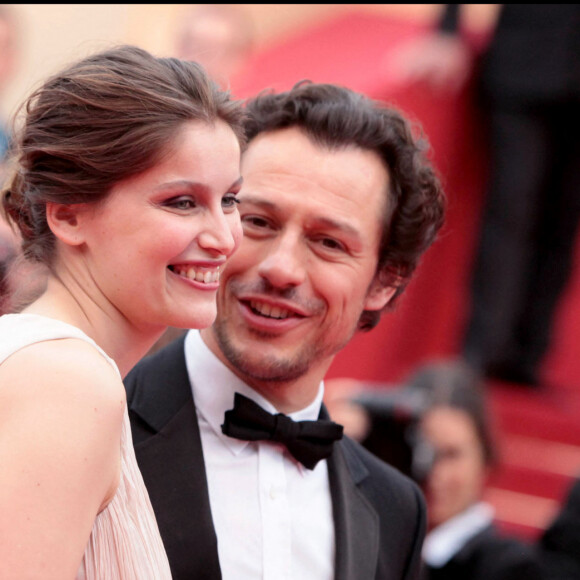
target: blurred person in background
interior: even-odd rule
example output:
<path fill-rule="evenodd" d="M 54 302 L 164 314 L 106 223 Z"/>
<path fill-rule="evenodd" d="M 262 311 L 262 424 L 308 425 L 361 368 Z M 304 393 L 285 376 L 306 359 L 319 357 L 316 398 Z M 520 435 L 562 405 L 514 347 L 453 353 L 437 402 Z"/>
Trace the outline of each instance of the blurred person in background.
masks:
<path fill-rule="evenodd" d="M 425 565 L 424 580 L 538 580 L 542 578 L 540 566 L 532 547 L 515 538 L 500 534 L 495 525 L 493 508 L 482 499 L 489 475 L 496 464 L 496 453 L 480 380 L 469 367 L 460 362 L 446 362 L 427 366 L 414 377 L 413 387 L 423 392 L 423 406 L 417 432 L 416 451 L 427 464 L 419 466 L 428 508 L 428 530 L 423 549 Z"/>
<path fill-rule="evenodd" d="M 580 30 L 580 4 L 502 4 L 489 44 L 480 57 L 473 52 L 460 27 L 462 5 L 446 5 L 437 30 L 401 52 L 391 70 L 401 82 L 423 82 L 433 90 L 459 90 L 473 73 L 476 77 L 479 101 L 489 118 L 490 174 L 472 280 L 471 311 L 463 347 L 463 355 L 484 377 L 525 385 L 540 385 L 539 367 L 550 344 L 554 312 L 570 274 L 580 211 Z"/>
<path fill-rule="evenodd" d="M 492 430 L 486 408 L 481 378 L 463 361 L 433 361 L 420 367 L 403 387 L 386 390 L 364 390 L 364 384 L 359 384 L 359 393 L 353 394 L 353 383 L 337 379 L 337 384 L 351 394 L 348 406 L 344 396 L 337 407 L 329 406 L 331 416 L 345 421 L 345 432 L 359 437 L 366 446 L 368 441 L 373 441 L 374 451 L 420 483 L 427 501 L 428 532 L 423 547 L 424 570 L 422 580 L 540 580 L 542 576 L 539 560 L 532 547 L 516 539 L 499 533 L 494 523 L 494 509 L 483 500 L 485 486 L 497 460 Z M 384 438 L 377 446 L 377 434 Z"/>
<path fill-rule="evenodd" d="M 10 285 L 9 276 L 10 266 L 16 254 L 16 242 L 15 237 L 10 227 L 3 217 L 0 217 L 0 315 L 6 312 L 10 309 L 9 305 L 10 295 Z"/>
<path fill-rule="evenodd" d="M 18 232 L 12 229 L 0 212 L 0 315 L 16 311 L 30 303 L 44 291 L 47 277 L 46 267 L 39 263 L 32 263 L 23 256 L 21 249 L 21 239 Z"/>
<path fill-rule="evenodd" d="M 6 86 L 13 77 L 16 69 L 17 59 L 17 24 L 13 13 L 8 5 L 0 5 L 0 93 Z M 10 140 L 10 134 L 5 122 L 0 123 L 0 160 L 4 160 L 8 151 Z"/>
<path fill-rule="evenodd" d="M 12 78 L 16 67 L 17 57 L 17 27 L 14 14 L 8 5 L 0 5 L 0 97 L 3 90 Z M 10 295 L 16 281 L 10 280 L 9 275 L 10 266 L 18 254 L 18 239 L 4 218 L 0 214 L 0 315 L 9 309 Z M 4 120 L 0 118 L 0 186 L 6 173 L 5 162 L 10 144 L 10 132 Z"/>
<path fill-rule="evenodd" d="M 242 74 L 254 50 L 254 24 L 250 16 L 241 5 L 230 4 L 201 4 L 188 7 L 180 18 L 176 34 L 174 53 L 179 58 L 200 63 L 214 80 L 224 88 L 229 88 L 232 79 Z"/>

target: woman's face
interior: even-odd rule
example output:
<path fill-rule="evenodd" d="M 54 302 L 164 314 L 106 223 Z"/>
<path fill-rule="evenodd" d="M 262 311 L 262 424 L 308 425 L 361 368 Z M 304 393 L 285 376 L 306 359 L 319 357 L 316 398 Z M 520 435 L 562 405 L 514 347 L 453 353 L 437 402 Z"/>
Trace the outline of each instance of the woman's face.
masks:
<path fill-rule="evenodd" d="M 145 331 L 170 326 L 185 328 L 202 328 L 211 325 L 216 315 L 216 295 L 219 284 L 219 271 L 240 243 L 242 232 L 235 197 L 241 184 L 240 171 L 240 146 L 232 129 L 223 120 L 212 124 L 197 121 L 185 123 L 177 133 L 171 148 L 158 164 L 147 171 L 116 184 L 102 204 L 87 205 L 86 214 L 80 214 L 83 244 L 79 246 L 85 267 L 100 298 L 111 304 L 130 324 Z"/>
<path fill-rule="evenodd" d="M 421 422 L 421 434 L 432 447 L 435 454 L 434 464 L 426 482 L 425 491 L 428 507 L 429 526 L 435 527 L 461 512 L 481 499 L 487 473 L 482 446 L 478 438 L 475 426 L 469 415 L 464 411 L 449 407 L 436 407 L 427 412 Z"/>

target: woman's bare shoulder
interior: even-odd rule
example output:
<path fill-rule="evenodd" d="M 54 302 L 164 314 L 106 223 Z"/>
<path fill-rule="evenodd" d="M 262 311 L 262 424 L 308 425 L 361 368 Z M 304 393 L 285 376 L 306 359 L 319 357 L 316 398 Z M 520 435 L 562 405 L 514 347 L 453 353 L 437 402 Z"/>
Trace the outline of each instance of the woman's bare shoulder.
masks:
<path fill-rule="evenodd" d="M 40 342 L 24 347 L 7 358 L 0 366 L 0 399 L 4 404 L 0 405 L 0 409 L 10 406 L 12 415 L 22 405 L 34 404 L 39 405 L 60 406 L 64 411 L 70 407 L 76 413 L 92 409 L 116 416 L 119 421 L 125 404 L 125 393 L 120 375 L 107 359 L 92 344 L 80 339 L 69 338 Z"/>
<path fill-rule="evenodd" d="M 37 343 L 21 349 L 6 359 L 0 366 L 0 466 L 0 510 L 10 522 L 10 528 L 0 527 L 0 560 L 19 562 L 33 551 L 38 562 L 55 561 L 66 557 L 60 552 L 73 549 L 81 557 L 97 514 L 116 490 L 119 479 L 122 427 L 126 404 L 122 382 L 116 370 L 94 346 L 82 340 L 68 338 Z"/>

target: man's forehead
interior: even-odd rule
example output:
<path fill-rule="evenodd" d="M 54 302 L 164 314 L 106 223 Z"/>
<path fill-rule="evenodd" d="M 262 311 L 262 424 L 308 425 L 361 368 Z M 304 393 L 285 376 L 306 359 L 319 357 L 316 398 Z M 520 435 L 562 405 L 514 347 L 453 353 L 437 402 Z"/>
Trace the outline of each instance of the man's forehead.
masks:
<path fill-rule="evenodd" d="M 339 151 L 346 149 L 359 149 L 356 144 L 340 146 L 335 147 L 316 140 L 313 135 L 309 134 L 305 129 L 299 126 L 292 126 L 274 130 L 261 132 L 248 143 L 244 156 L 245 157 L 255 151 L 259 151 L 260 157 L 268 159 L 276 156 L 276 153 L 280 147 L 290 150 L 295 150 L 299 152 L 307 151 L 311 154 L 322 157 L 331 157 Z"/>
<path fill-rule="evenodd" d="M 317 147 L 303 131 L 295 127 L 291 127 L 272 131 L 267 131 L 260 133 L 249 142 L 242 155 L 242 166 L 252 163 L 259 162 L 264 164 L 286 162 L 286 158 L 279 155 L 281 148 L 285 151 L 295 150 L 299 150 L 305 146 L 313 149 Z"/>
<path fill-rule="evenodd" d="M 275 194 L 274 189 L 279 193 L 293 193 L 303 195 L 325 192 L 334 198 L 342 198 L 352 204 L 375 204 L 378 196 L 381 206 L 387 201 L 389 185 L 389 174 L 383 161 L 376 152 L 360 148 L 356 146 L 334 149 L 316 143 L 300 128 L 293 127 L 274 131 L 262 133 L 252 140 L 242 157 L 242 175 L 245 183 L 244 192 L 263 193 L 272 198 Z"/>
<path fill-rule="evenodd" d="M 274 169 L 278 167 L 282 167 L 289 171 L 290 166 L 293 174 L 310 173 L 323 174 L 331 171 L 335 173 L 348 173 L 351 165 L 342 162 L 348 158 L 351 162 L 354 157 L 359 159 L 358 167 L 366 170 L 362 174 L 367 174 L 371 165 L 382 174 L 386 186 L 390 180 L 388 167 L 378 152 L 360 147 L 356 143 L 333 146 L 318 142 L 302 128 L 294 126 L 286 128 L 263 132 L 259 134 L 250 141 L 242 154 L 242 166 L 247 171 L 257 167 L 261 169 Z"/>

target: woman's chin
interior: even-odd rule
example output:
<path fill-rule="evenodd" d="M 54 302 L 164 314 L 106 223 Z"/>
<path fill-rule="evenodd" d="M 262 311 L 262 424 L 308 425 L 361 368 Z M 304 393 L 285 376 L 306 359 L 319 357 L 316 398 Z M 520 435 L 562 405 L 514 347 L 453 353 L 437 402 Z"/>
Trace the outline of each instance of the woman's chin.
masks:
<path fill-rule="evenodd" d="M 217 310 L 214 304 L 213 307 L 208 306 L 204 306 L 197 309 L 188 316 L 183 316 L 178 319 L 175 324 L 171 324 L 170 326 L 187 329 L 202 329 L 210 327 L 213 323 L 217 315 Z"/>

